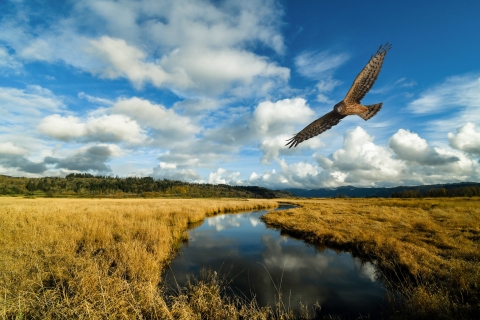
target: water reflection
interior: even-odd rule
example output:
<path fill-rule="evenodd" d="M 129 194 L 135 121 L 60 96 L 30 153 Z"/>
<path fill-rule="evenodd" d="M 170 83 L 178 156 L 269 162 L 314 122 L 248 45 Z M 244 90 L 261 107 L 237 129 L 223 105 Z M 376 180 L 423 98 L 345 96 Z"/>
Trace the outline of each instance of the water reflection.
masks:
<path fill-rule="evenodd" d="M 284 235 L 273 229 L 268 229 L 259 218 L 267 211 L 259 211 L 240 214 L 219 215 L 209 218 L 200 226 L 189 231 L 189 240 L 171 265 L 171 269 L 164 276 L 168 284 L 174 284 L 171 272 L 173 272 L 179 285 L 184 287 L 188 273 L 198 277 L 202 268 L 214 270 L 230 279 L 233 292 L 242 296 L 251 297 L 255 294 L 260 305 L 274 305 L 278 298 L 277 290 L 281 290 L 284 303 L 296 310 L 301 302 L 312 306 L 317 301 L 322 307 L 321 314 L 354 317 L 369 315 L 374 318 L 379 317 L 381 308 L 385 305 L 385 291 L 375 277 L 375 267 L 369 262 L 363 262 L 347 253 L 338 253 L 329 249 L 319 251 L 314 247 L 303 242 Z"/>

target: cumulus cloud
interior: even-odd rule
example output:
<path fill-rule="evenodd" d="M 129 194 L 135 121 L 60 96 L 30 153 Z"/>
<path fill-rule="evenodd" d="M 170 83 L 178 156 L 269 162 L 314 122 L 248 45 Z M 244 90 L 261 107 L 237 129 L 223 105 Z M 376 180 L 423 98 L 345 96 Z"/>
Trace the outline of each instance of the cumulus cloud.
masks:
<path fill-rule="evenodd" d="M 330 177 L 332 184 L 341 182 L 345 184 L 357 184 L 374 185 L 376 181 L 393 181 L 398 180 L 401 169 L 402 170 L 403 164 L 391 157 L 391 154 L 387 148 L 375 144 L 372 137 L 360 126 L 352 130 L 349 130 L 345 133 L 344 138 L 343 148 L 335 151 L 326 160 L 322 155 L 317 156 L 319 165 L 323 165 L 325 169 L 329 169 Z"/>
<path fill-rule="evenodd" d="M 137 88 L 141 88 L 145 82 L 149 82 L 159 87 L 163 85 L 165 81 L 174 80 L 182 89 L 189 85 L 190 81 L 184 72 L 172 76 L 168 74 L 158 65 L 154 63 L 146 61 L 146 53 L 135 47 L 127 44 L 124 39 L 116 39 L 105 36 L 100 37 L 102 38 L 90 41 L 91 47 L 87 49 L 87 52 L 98 57 L 104 64 L 103 68 L 97 70 L 93 69 L 91 72 L 98 75 L 103 78 L 114 79 L 122 77 L 129 79 Z"/>
<path fill-rule="evenodd" d="M 408 161 L 415 162 L 422 165 L 440 165 L 459 161 L 458 157 L 441 154 L 434 148 L 430 147 L 425 139 L 420 138 L 417 133 L 412 133 L 407 130 L 401 129 L 391 137 L 389 141 L 389 146 L 399 158 Z"/>
<path fill-rule="evenodd" d="M 362 186 L 387 186 L 444 183 L 455 181 L 478 180 L 480 176 L 480 164 L 461 153 L 438 148 L 431 148 L 426 141 L 414 133 L 401 129 L 390 138 L 389 147 L 375 144 L 373 139 L 361 126 L 346 132 L 344 136 L 343 148 L 336 150 L 327 156 L 316 152 L 312 157 L 316 163 L 305 161 L 289 164 L 283 159 L 277 160 L 280 170 L 271 170 L 260 174 L 253 172 L 248 180 L 249 183 L 275 188 L 303 188 L 312 189 L 324 187 L 335 187 L 347 185 Z"/>
<path fill-rule="evenodd" d="M 265 164 L 269 163 L 280 155 L 294 153 L 302 149 L 317 148 L 323 145 L 319 137 L 314 138 L 307 141 L 294 150 L 285 148 L 286 140 L 292 136 L 295 132 L 313 120 L 315 115 L 314 111 L 308 106 L 305 99 L 301 98 L 279 100 L 274 102 L 270 101 L 264 101 L 258 104 L 252 113 L 248 110 L 243 110 L 237 115 L 230 115 L 230 121 L 227 121 L 221 126 L 205 131 L 204 138 L 209 141 L 215 142 L 216 145 L 228 146 L 231 150 L 238 150 L 243 146 L 248 145 L 253 143 L 257 144 L 262 154 L 261 161 Z"/>
<path fill-rule="evenodd" d="M 179 115 L 172 109 L 168 109 L 161 105 L 155 104 L 147 100 L 134 97 L 117 99 L 110 108 L 100 108 L 91 112 L 89 117 L 85 119 L 70 115 L 66 117 L 56 113 L 43 118 L 37 128 L 41 132 L 55 139 L 66 141 L 76 140 L 82 142 L 124 142 L 130 145 L 142 145 L 173 146 L 176 142 L 189 138 L 193 138 L 201 129 L 187 117 Z"/>
<path fill-rule="evenodd" d="M 461 127 L 457 128 L 457 133 L 456 135 L 450 132 L 448 135 L 449 142 L 451 147 L 468 153 L 473 155 L 480 156 L 480 131 L 476 131 L 474 123 L 469 122 Z"/>
<path fill-rule="evenodd" d="M 23 172 L 29 173 L 40 174 L 46 171 L 47 169 L 46 165 L 42 162 L 33 162 L 25 157 L 20 155 L 12 154 L 0 154 L 0 165 L 6 168 L 19 170 Z"/>
<path fill-rule="evenodd" d="M 259 104 L 253 112 L 252 121 L 252 126 L 256 136 L 262 137 L 259 147 L 263 154 L 261 159 L 262 163 L 268 163 L 277 158 L 279 155 L 294 152 L 296 152 L 285 148 L 286 140 L 290 138 L 296 131 L 313 120 L 315 114 L 313 110 L 306 104 L 306 100 L 300 98 L 286 99 L 275 102 L 266 101 Z M 316 137 L 309 140 L 302 144 L 298 149 L 309 148 L 317 148 L 321 146 L 320 138 Z"/>
<path fill-rule="evenodd" d="M 121 99 L 116 102 L 110 110 L 113 113 L 126 115 L 135 120 L 143 126 L 147 126 L 156 131 L 155 138 L 167 142 L 184 139 L 188 137 L 192 137 L 201 130 L 200 128 L 187 117 L 182 116 L 178 114 L 172 109 L 166 109 L 163 105 L 155 104 L 149 101 L 135 97 L 128 99 Z"/>
<path fill-rule="evenodd" d="M 111 171 L 111 168 L 105 163 L 120 153 L 120 148 L 115 145 L 97 145 L 95 146 L 85 147 L 76 152 L 72 155 L 64 158 L 46 157 L 44 161 L 46 164 L 53 165 L 58 169 L 64 169 L 76 171 L 92 171 L 102 173 L 106 173 Z"/>
<path fill-rule="evenodd" d="M 79 118 L 72 116 L 63 117 L 57 114 L 45 117 L 37 127 L 41 132 L 56 139 L 68 141 L 73 139 L 77 139 L 87 141 L 112 142 L 117 142 L 124 141 L 133 144 L 139 144 L 145 141 L 147 138 L 144 131 L 135 121 L 124 115 L 115 114 L 89 118 L 83 123 Z"/>
<path fill-rule="evenodd" d="M 302 98 L 296 98 L 294 99 L 286 99 L 275 102 L 266 101 L 258 104 L 253 113 L 253 124 L 257 132 L 263 134 L 273 135 L 285 132 L 290 126 L 291 132 L 294 124 L 301 124 L 311 119 L 315 112 L 306 104 L 306 100 Z"/>
<path fill-rule="evenodd" d="M 241 184 L 241 181 L 237 180 L 240 174 L 240 172 L 231 172 L 226 170 L 222 168 L 218 168 L 216 172 L 211 172 L 209 175 L 208 183 L 213 184 Z"/>
<path fill-rule="evenodd" d="M 30 26 L 21 22 L 26 20 L 9 17 L 3 20 L 0 26 L 4 32 L 0 39 L 6 42 L 18 57 L 30 61 L 63 62 L 103 78 L 113 79 L 126 78 L 139 88 L 148 83 L 158 87 L 166 87 L 179 92 L 186 91 L 209 95 L 222 93 L 235 87 L 237 95 L 255 92 L 257 88 L 263 87 L 263 92 L 279 81 L 283 84 L 289 77 L 289 69 L 280 66 L 266 57 L 257 54 L 252 50 L 258 45 L 269 48 L 281 55 L 285 49 L 280 29 L 280 19 L 284 11 L 273 1 L 262 2 L 258 1 L 248 2 L 227 1 L 215 4 L 208 1 L 183 0 L 171 2 L 152 2 L 148 0 L 129 2 L 81 0 L 77 2 L 66 15 L 54 25 L 40 30 L 35 30 Z M 29 11 L 22 11 L 23 15 L 29 16 Z M 87 27 L 92 25 L 96 28 L 91 30 Z"/>
<path fill-rule="evenodd" d="M 0 142 L 0 154 L 22 155 L 24 155 L 28 153 L 28 152 L 25 148 L 17 146 L 12 142 L 11 141 L 7 141 L 5 142 Z"/>
<path fill-rule="evenodd" d="M 195 170 L 191 169 L 176 169 L 176 166 L 174 165 L 163 163 L 162 162 L 157 166 L 153 170 L 152 176 L 157 179 L 163 179 L 183 181 L 192 182 L 199 182 L 197 183 L 203 182 L 201 177 Z"/>
<path fill-rule="evenodd" d="M 9 141 L 5 142 L 0 142 L 0 166 L 9 169 L 13 169 L 28 173 L 40 174 L 46 171 L 47 169 L 46 165 L 42 162 L 34 162 L 26 158 L 25 155 L 29 152 L 24 148 L 20 147 Z"/>

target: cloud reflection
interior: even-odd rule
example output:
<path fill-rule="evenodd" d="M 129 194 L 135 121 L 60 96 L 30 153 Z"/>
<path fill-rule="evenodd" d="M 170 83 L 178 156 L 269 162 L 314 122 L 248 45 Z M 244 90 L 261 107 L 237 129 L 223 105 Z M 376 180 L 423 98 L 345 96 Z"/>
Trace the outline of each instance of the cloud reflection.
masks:
<path fill-rule="evenodd" d="M 270 268 L 279 267 L 289 271 L 299 271 L 303 269 L 315 269 L 316 272 L 320 273 L 328 267 L 329 263 L 333 258 L 320 254 L 313 255 L 298 248 L 291 250 L 292 246 L 282 246 L 282 243 L 288 242 L 288 240 L 282 237 L 273 238 L 275 237 L 272 235 L 264 235 L 262 238 L 262 243 L 264 246 L 264 251 L 262 254 L 264 265 Z"/>
<path fill-rule="evenodd" d="M 192 274 L 198 277 L 202 268 L 213 270 L 228 281 L 231 290 L 226 290 L 247 298 L 255 296 L 259 305 L 275 305 L 281 295 L 284 303 L 297 311 L 300 302 L 311 306 L 318 301 L 322 308 L 322 315 L 332 314 L 344 317 L 353 317 L 359 314 L 377 314 L 383 304 L 384 290 L 375 278 L 375 266 L 370 263 L 365 263 L 347 253 L 338 253 L 329 249 L 320 251 L 302 241 L 280 235 L 279 231 L 267 228 L 259 218 L 267 211 L 261 211 L 242 214 L 219 215 L 206 219 L 202 225 L 189 231 L 189 244 L 182 248 L 180 255 L 171 263 L 171 269 L 164 276 L 167 282 L 173 278 L 172 271 L 181 287 L 186 284 L 186 274 Z"/>
<path fill-rule="evenodd" d="M 240 226 L 239 218 L 234 215 L 221 215 L 213 217 L 212 217 L 206 220 L 209 226 L 213 226 L 218 231 L 220 231 L 227 228 L 238 227 Z"/>

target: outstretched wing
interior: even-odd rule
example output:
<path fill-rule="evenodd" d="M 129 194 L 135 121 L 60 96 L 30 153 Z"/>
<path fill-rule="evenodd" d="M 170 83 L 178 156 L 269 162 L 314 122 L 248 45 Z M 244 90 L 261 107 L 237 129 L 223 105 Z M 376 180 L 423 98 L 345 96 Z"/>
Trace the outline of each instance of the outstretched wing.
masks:
<path fill-rule="evenodd" d="M 387 51 L 391 48 L 391 44 L 386 43 L 384 46 L 380 46 L 375 55 L 373 55 L 367 64 L 364 68 L 358 75 L 354 81 L 350 89 L 344 99 L 345 102 L 350 103 L 359 103 L 370 89 L 371 89 L 379 74 Z"/>
<path fill-rule="evenodd" d="M 329 129 L 333 126 L 338 124 L 345 116 L 341 114 L 334 110 L 331 111 L 320 118 L 314 121 L 293 137 L 287 141 L 289 142 L 285 146 L 296 147 L 300 143 L 315 136 L 320 134 Z"/>

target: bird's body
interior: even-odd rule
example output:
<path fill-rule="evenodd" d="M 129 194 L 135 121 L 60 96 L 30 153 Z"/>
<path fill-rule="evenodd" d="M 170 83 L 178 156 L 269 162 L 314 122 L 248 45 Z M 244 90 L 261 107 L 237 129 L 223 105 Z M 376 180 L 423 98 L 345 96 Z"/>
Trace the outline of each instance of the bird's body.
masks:
<path fill-rule="evenodd" d="M 349 115 L 357 115 L 366 121 L 375 115 L 382 108 L 382 103 L 364 106 L 360 102 L 373 85 L 379 75 L 386 53 L 392 47 L 388 43 L 379 48 L 374 56 L 372 56 L 368 63 L 358 75 L 344 99 L 333 107 L 333 110 L 313 122 L 306 127 L 289 140 L 286 145 L 290 148 L 295 147 L 300 143 L 322 133 L 338 123 L 345 117 Z"/>

